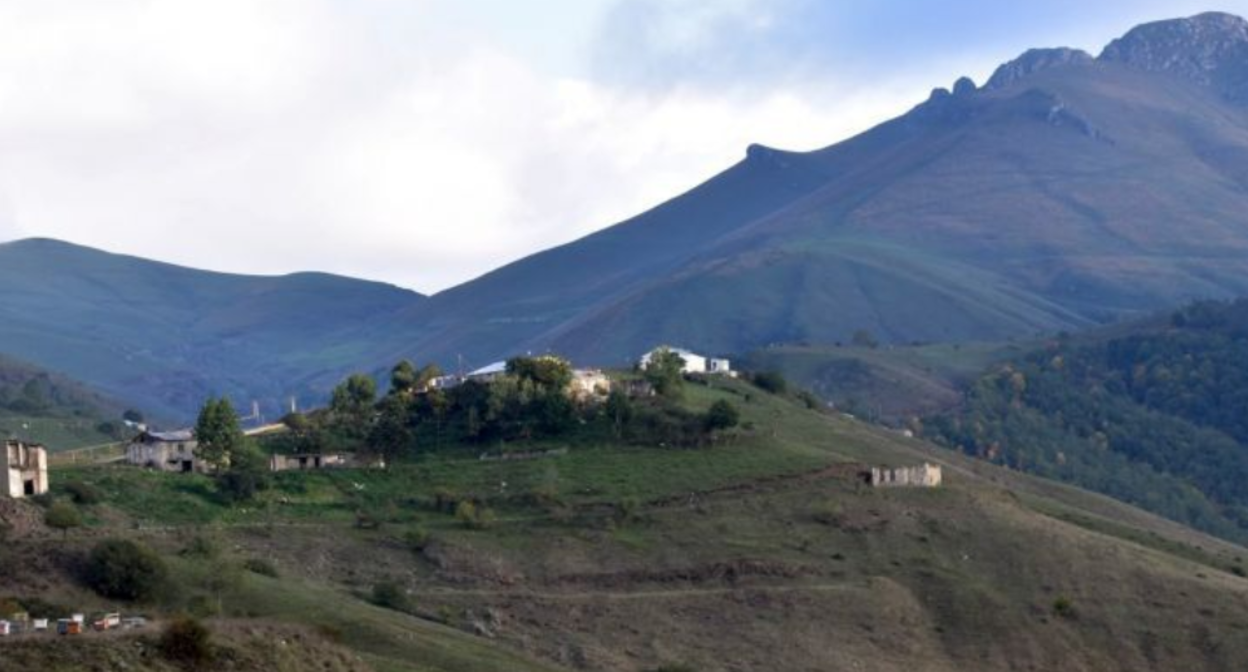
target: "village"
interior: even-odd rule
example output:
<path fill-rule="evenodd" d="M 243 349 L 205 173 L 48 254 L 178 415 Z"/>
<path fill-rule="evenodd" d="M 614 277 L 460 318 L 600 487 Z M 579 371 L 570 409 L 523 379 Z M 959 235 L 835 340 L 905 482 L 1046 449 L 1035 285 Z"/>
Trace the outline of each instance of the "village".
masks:
<path fill-rule="evenodd" d="M 99 464 L 117 464 L 174 474 L 207 474 L 216 468 L 202 456 L 194 429 L 162 431 L 138 425 L 138 434 L 125 445 L 124 453 Z M 31 614 L 20 612 L 0 615 L 0 638 L 54 634 L 69 636 L 149 627 L 149 617 L 108 612 L 88 618 L 86 614 Z M 49 493 L 49 448 L 11 438 L 6 442 L 3 496 L 12 499 L 38 498 Z M 275 453 L 267 456 L 267 469 L 272 472 L 386 468 L 384 459 L 347 452 L 307 452 L 287 454 Z M 934 488 L 942 485 L 941 466 L 926 463 L 919 466 L 887 467 L 860 465 L 846 465 L 859 481 L 873 488 Z M 600 403 L 614 388 L 630 396 L 650 396 L 656 393 L 644 380 L 614 381 L 606 372 L 596 369 L 574 369 L 565 392 L 570 398 L 586 403 Z M 688 377 L 715 376 L 738 377 L 728 359 L 704 357 L 688 350 L 662 347 L 652 350 L 637 361 L 637 370 L 645 371 L 659 355 L 671 352 L 680 357 L 682 375 Z M 508 372 L 507 362 L 498 362 L 461 375 L 436 376 L 418 391 L 449 390 L 471 383 L 488 386 L 502 379 Z M 480 456 L 484 460 L 527 460 L 565 455 L 566 448 Z M 286 430 L 283 424 L 263 424 L 245 431 L 246 436 L 257 437 Z"/>

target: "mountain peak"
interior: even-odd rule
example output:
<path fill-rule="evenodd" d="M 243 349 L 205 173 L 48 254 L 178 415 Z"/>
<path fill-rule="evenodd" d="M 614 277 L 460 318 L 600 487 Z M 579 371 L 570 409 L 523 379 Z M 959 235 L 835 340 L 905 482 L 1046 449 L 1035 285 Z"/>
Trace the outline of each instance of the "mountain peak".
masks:
<path fill-rule="evenodd" d="M 1066 65 L 1092 63 L 1093 59 L 1091 55 L 1081 50 L 1068 48 L 1030 49 L 1014 60 L 999 66 L 984 87 L 990 90 L 1002 89 L 1036 72 Z"/>
<path fill-rule="evenodd" d="M 1103 61 L 1115 62 L 1150 71 L 1176 75 L 1203 85 L 1213 86 L 1231 100 L 1248 101 L 1248 21 L 1232 14 L 1209 12 L 1188 18 L 1155 22 L 1138 26 L 1106 47 L 1099 59 Z"/>

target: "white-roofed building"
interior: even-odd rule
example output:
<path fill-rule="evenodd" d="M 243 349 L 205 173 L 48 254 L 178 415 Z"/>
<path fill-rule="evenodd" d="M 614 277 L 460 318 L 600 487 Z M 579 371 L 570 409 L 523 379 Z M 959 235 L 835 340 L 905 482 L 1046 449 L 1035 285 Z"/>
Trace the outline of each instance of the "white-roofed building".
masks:
<path fill-rule="evenodd" d="M 643 355 L 639 361 L 639 368 L 644 369 L 648 368 L 650 363 L 660 352 L 665 350 L 677 354 L 684 362 L 683 373 L 690 374 L 713 374 L 732 375 L 731 365 L 728 359 L 704 357 L 684 348 L 661 346 Z"/>

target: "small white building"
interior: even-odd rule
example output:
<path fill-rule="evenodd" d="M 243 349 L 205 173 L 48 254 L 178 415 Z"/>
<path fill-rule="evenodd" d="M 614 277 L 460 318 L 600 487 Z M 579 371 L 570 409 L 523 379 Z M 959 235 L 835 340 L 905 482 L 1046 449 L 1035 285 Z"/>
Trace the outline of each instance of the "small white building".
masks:
<path fill-rule="evenodd" d="M 867 480 L 872 487 L 922 487 L 931 488 L 940 487 L 943 481 L 942 466 L 925 463 L 921 466 L 903 467 L 893 469 L 873 467 L 867 475 Z"/>
<path fill-rule="evenodd" d="M 164 471 L 189 473 L 208 471 L 208 466 L 194 454 L 197 446 L 193 431 L 188 429 L 168 432 L 145 431 L 134 439 L 127 448 L 126 461 L 131 464 Z"/>
<path fill-rule="evenodd" d="M 688 374 L 710 374 L 729 375 L 733 374 L 729 360 L 720 358 L 709 358 L 695 353 L 686 349 L 664 346 L 660 346 L 643 355 L 639 361 L 638 366 L 643 370 L 649 367 L 651 361 L 661 352 L 666 350 L 676 354 L 684 361 L 682 372 Z"/>
<path fill-rule="evenodd" d="M 44 446 L 9 440 L 5 442 L 5 467 L 1 494 L 13 498 L 31 497 L 41 495 L 48 491 L 47 451 Z"/>

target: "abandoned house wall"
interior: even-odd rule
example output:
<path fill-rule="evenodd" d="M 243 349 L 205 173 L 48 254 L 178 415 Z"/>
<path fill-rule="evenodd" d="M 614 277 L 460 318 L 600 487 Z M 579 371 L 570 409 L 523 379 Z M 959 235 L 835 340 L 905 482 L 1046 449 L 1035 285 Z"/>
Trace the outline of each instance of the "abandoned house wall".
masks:
<path fill-rule="evenodd" d="M 895 468 L 891 469 L 874 467 L 870 470 L 869 482 L 872 487 L 938 487 L 942 484 L 943 476 L 941 466 L 926 463 L 920 466 Z"/>
<path fill-rule="evenodd" d="M 20 498 L 40 495 L 48 492 L 47 450 L 43 446 L 15 441 L 5 441 L 5 468 L 3 474 L 2 494 L 12 498 Z"/>

